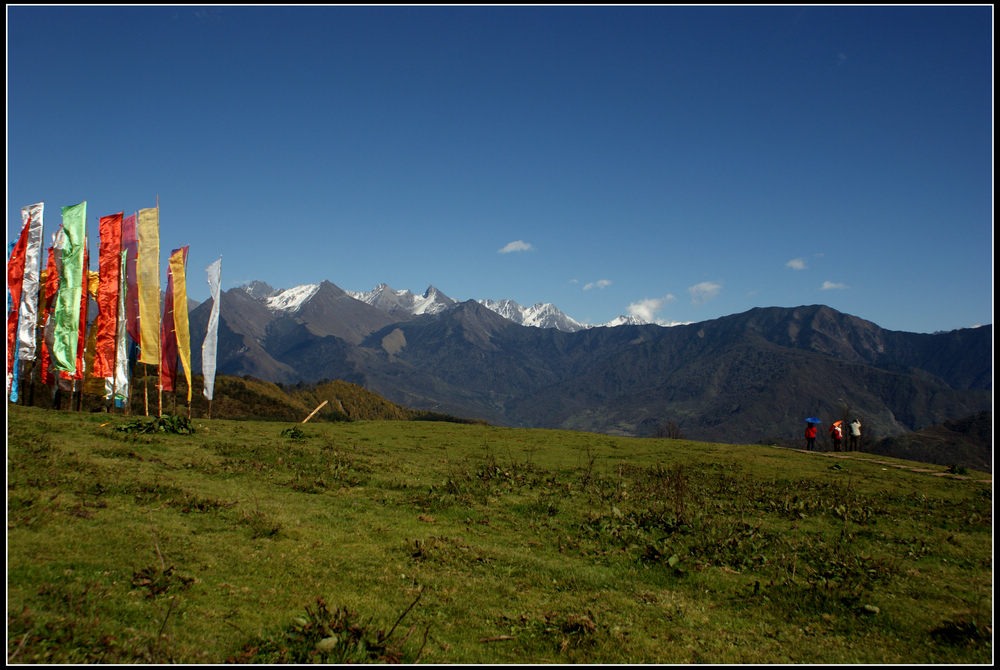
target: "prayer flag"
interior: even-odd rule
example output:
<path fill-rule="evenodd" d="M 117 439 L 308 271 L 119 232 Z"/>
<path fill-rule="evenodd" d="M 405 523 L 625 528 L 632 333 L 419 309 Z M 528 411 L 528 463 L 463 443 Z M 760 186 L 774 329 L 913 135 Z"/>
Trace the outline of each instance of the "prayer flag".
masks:
<path fill-rule="evenodd" d="M 106 379 L 97 376 L 93 373 L 96 355 L 96 345 L 98 334 L 98 325 L 96 319 L 91 324 L 88 330 L 86 338 L 85 357 L 85 362 L 83 367 L 85 374 L 81 389 L 85 394 L 104 396 L 106 392 Z"/>
<path fill-rule="evenodd" d="M 18 329 L 18 350 L 17 359 L 22 360 L 35 360 L 36 352 L 38 313 L 39 280 L 43 246 L 43 218 L 44 202 L 22 208 L 22 220 L 30 226 L 25 254 L 25 260 L 21 294 L 20 323 Z"/>
<path fill-rule="evenodd" d="M 86 345 L 88 328 L 87 327 L 89 302 L 91 295 L 96 295 L 98 276 L 97 272 L 89 272 L 89 256 L 85 237 L 84 246 L 83 266 L 84 280 L 84 288 L 81 294 L 81 300 L 79 316 L 79 324 L 77 346 L 76 364 L 74 373 L 63 373 L 67 378 L 83 381 L 85 377 L 85 373 L 89 368 L 86 364 L 86 355 L 89 349 Z M 90 345 L 89 350 L 93 350 L 93 345 Z M 90 364 L 92 365 L 92 355 Z"/>
<path fill-rule="evenodd" d="M 10 401 L 16 403 L 18 400 L 18 392 L 19 366 L 15 357 L 14 366 L 8 366 L 7 371 L 7 391 Z M 9 317 L 12 306 L 12 298 L 8 284 L 7 297 L 7 308 Z M 9 243 L 8 256 L 12 258 L 17 242 Z"/>
<path fill-rule="evenodd" d="M 127 344 L 127 316 L 125 304 L 127 291 L 126 269 L 128 252 L 124 250 L 120 252 L 119 263 L 120 267 L 117 320 L 115 365 L 113 389 L 116 405 L 122 406 L 129 396 L 129 382 Z"/>
<path fill-rule="evenodd" d="M 189 247 L 185 246 L 180 249 L 173 251 L 170 257 L 168 270 L 172 276 L 174 284 L 174 327 L 177 345 L 177 350 L 184 372 L 187 384 L 187 401 L 190 405 L 191 397 L 191 385 L 192 381 L 190 335 L 186 290 L 186 260 Z"/>
<path fill-rule="evenodd" d="M 127 319 L 127 332 L 134 342 L 140 343 L 139 316 L 138 280 L 138 268 L 137 264 L 138 250 L 138 244 L 136 232 L 136 223 L 137 215 L 134 214 L 123 219 L 122 232 L 122 250 L 127 252 L 127 258 L 125 274 L 126 280 L 126 288 L 125 308 Z"/>
<path fill-rule="evenodd" d="M 138 248 L 137 265 L 138 300 L 139 304 L 140 354 L 139 362 L 158 365 L 160 357 L 160 340 L 159 312 L 160 286 L 158 212 L 158 207 L 138 211 L 136 230 Z"/>
<path fill-rule="evenodd" d="M 57 253 L 55 242 L 56 235 L 53 235 L 53 246 L 49 246 L 48 253 L 42 310 L 43 314 L 42 320 L 43 334 L 39 363 L 41 379 L 44 384 L 48 385 L 54 382 L 52 371 L 51 348 L 53 343 L 54 327 L 52 316 L 54 310 L 55 300 L 58 291 L 59 275 L 56 257 Z"/>
<path fill-rule="evenodd" d="M 204 389 L 203 393 L 207 400 L 211 401 L 213 397 L 216 366 L 217 344 L 217 338 L 220 308 L 221 262 L 221 257 L 206 268 L 207 274 L 207 281 L 209 285 L 213 303 L 208 322 L 207 331 L 202 347 L 202 364 L 204 383 Z"/>
<path fill-rule="evenodd" d="M 123 212 L 99 218 L 100 241 L 99 254 L 99 282 L 96 300 L 98 312 L 94 325 L 95 335 L 93 373 L 94 377 L 107 378 L 113 377 L 116 345 L 117 313 L 118 303 L 122 223 Z"/>
<path fill-rule="evenodd" d="M 6 387 L 6 396 L 10 395 L 13 378 L 13 368 L 16 362 L 16 351 L 19 315 L 25 263 L 25 255 L 30 226 L 27 222 L 22 229 L 17 241 L 13 244 L 7 264 L 7 290 L 9 295 L 6 325 L 6 360 L 7 364 Z"/>
<path fill-rule="evenodd" d="M 80 304 L 84 278 L 83 255 L 85 242 L 86 201 L 74 206 L 63 207 L 61 211 L 63 220 L 62 231 L 60 282 L 53 315 L 54 325 L 54 336 L 51 354 L 55 363 L 55 370 L 75 373 L 79 333 Z"/>
<path fill-rule="evenodd" d="M 165 294 L 163 316 L 161 322 L 160 343 L 161 349 L 160 364 L 160 391 L 175 391 L 177 362 L 180 349 L 181 334 L 178 327 L 181 320 L 186 330 L 187 323 L 186 305 L 176 308 L 178 287 L 183 293 L 183 266 L 186 255 L 187 247 L 171 251 L 168 266 L 168 280 Z"/>

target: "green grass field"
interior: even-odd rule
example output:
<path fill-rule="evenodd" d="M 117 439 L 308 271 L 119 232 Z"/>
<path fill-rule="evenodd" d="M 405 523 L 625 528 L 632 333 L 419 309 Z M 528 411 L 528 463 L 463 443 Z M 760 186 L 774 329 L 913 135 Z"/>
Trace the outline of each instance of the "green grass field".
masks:
<path fill-rule="evenodd" d="M 759 445 L 740 446 L 433 422 L 286 423 L 195 419 L 192 433 L 142 432 L 146 419 L 8 406 L 7 495 L 8 663 L 424 662 L 429 663 L 990 663 L 992 659 L 992 484 L 983 472 L 961 478 L 895 468 L 862 453 L 852 460 Z"/>

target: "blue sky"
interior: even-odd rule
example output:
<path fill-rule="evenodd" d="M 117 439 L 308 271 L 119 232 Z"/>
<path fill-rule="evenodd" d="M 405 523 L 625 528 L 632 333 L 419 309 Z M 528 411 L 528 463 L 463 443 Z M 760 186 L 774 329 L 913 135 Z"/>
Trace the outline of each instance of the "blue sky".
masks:
<path fill-rule="evenodd" d="M 91 251 L 96 257 L 98 217 L 160 205 L 161 267 L 171 249 L 189 244 L 188 294 L 199 301 L 209 297 L 204 268 L 221 255 L 224 290 L 258 278 L 279 289 L 328 280 L 346 290 L 369 290 L 379 283 L 420 293 L 431 284 L 456 300 L 510 298 L 524 305 L 549 301 L 577 320 L 597 324 L 630 312 L 664 323 L 707 320 L 757 307 L 824 304 L 895 330 L 929 332 L 993 323 L 992 7 L 651 7 L 237 7 L 52 7 L 7 5 L 7 237 L 18 235 L 22 205 L 46 202 L 46 244 L 60 222 L 60 208 L 87 200 Z"/>

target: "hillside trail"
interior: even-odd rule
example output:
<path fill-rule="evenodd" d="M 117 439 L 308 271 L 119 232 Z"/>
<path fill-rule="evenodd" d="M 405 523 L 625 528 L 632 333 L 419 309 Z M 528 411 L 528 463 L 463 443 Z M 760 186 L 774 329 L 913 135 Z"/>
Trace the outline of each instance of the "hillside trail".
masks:
<path fill-rule="evenodd" d="M 793 450 L 803 453 L 812 454 L 835 458 L 856 460 L 919 473 L 929 474 L 933 476 L 964 480 L 971 480 L 979 483 L 992 484 L 992 475 L 988 473 L 982 473 L 987 478 L 976 477 L 951 473 L 950 472 L 912 466 L 880 460 L 862 452 L 824 452 L 793 448 Z"/>

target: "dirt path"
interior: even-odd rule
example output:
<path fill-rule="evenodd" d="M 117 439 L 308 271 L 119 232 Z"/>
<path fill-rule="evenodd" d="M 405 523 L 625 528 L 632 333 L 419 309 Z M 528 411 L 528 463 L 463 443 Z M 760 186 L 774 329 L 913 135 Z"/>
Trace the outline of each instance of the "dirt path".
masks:
<path fill-rule="evenodd" d="M 880 465 L 921 473 L 929 474 L 933 476 L 964 480 L 968 480 L 991 485 L 992 481 L 991 475 L 987 474 L 985 479 L 966 475 L 954 474 L 950 472 L 918 467 L 878 460 L 877 457 L 870 457 L 862 452 L 823 452 L 800 449 L 792 449 L 801 453 L 814 454 L 833 458 L 857 460 Z"/>

